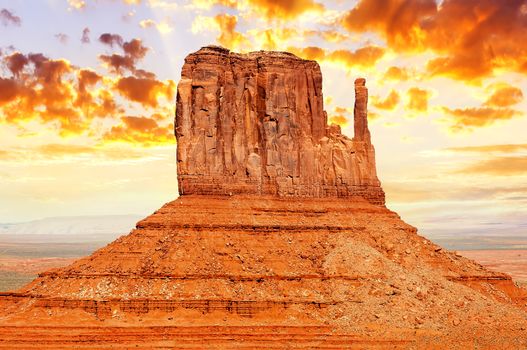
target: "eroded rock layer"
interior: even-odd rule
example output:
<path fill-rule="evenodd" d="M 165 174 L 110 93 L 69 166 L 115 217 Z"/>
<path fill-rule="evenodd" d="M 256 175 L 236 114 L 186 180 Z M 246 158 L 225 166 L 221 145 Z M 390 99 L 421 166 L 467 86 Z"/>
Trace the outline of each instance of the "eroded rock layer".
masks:
<path fill-rule="evenodd" d="M 175 129 L 178 145 L 178 180 L 180 194 L 210 194 L 221 195 L 244 194 L 264 194 L 303 197 L 343 197 L 360 196 L 375 204 L 384 205 L 384 194 L 376 174 L 374 150 L 367 124 L 367 92 L 364 79 L 357 80 L 355 87 L 356 98 L 355 111 L 355 136 L 352 140 L 341 134 L 339 125 L 327 125 L 327 115 L 323 108 L 322 77 L 318 62 L 301 59 L 289 53 L 277 52 L 254 52 L 247 54 L 238 54 L 219 47 L 206 47 L 186 57 L 178 87 Z"/>

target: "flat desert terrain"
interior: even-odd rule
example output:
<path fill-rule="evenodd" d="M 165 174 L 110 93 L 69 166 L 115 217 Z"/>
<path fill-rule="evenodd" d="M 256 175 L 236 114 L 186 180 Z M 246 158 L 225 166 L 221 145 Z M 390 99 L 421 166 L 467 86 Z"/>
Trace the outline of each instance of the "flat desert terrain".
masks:
<path fill-rule="evenodd" d="M 479 263 L 488 268 L 497 271 L 504 272 L 511 275 L 514 280 L 524 285 L 527 285 L 527 250 L 472 250 L 468 251 L 459 251 L 460 254 Z"/>
<path fill-rule="evenodd" d="M 0 239 L 0 291 L 6 291 L 15 290 L 30 282 L 37 277 L 38 273 L 54 268 L 65 266 L 79 258 L 90 254 L 99 247 L 104 246 L 107 242 L 87 243 L 45 243 L 2 241 Z"/>

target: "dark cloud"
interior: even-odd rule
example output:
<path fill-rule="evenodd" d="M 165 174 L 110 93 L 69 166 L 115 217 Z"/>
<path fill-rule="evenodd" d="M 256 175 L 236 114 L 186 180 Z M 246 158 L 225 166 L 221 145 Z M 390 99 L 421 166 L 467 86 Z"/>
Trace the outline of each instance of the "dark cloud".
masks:
<path fill-rule="evenodd" d="M 8 68 L 13 74 L 14 76 L 18 76 L 29 62 L 29 59 L 24 55 L 18 52 L 16 52 L 4 58 L 5 61 Z"/>
<path fill-rule="evenodd" d="M 90 37 L 90 29 L 87 27 L 83 29 L 81 40 L 81 43 L 86 44 L 87 44 L 91 42 Z"/>
<path fill-rule="evenodd" d="M 0 23 L 1 23 L 5 26 L 13 25 L 18 26 L 20 26 L 22 21 L 21 22 L 21 18 L 13 14 L 13 13 L 6 9 L 2 9 L 0 12 Z"/>
<path fill-rule="evenodd" d="M 114 54 L 110 55 L 100 55 L 98 58 L 108 66 L 109 70 L 115 73 L 121 74 L 124 68 L 125 69 L 133 72 L 135 69 L 135 60 L 131 57 L 118 54 Z"/>
<path fill-rule="evenodd" d="M 123 42 L 121 37 L 121 46 L 124 52 L 124 55 L 114 53 L 110 55 L 100 55 L 99 58 L 102 61 L 108 66 L 111 71 L 115 73 L 122 74 L 123 70 L 127 70 L 131 72 L 136 72 L 136 64 L 145 56 L 149 49 L 143 45 L 141 40 L 137 39 L 133 39 L 127 42 Z M 141 69 L 141 75 L 145 76 L 147 72 Z"/>
<path fill-rule="evenodd" d="M 69 36 L 67 34 L 61 33 L 59 33 L 55 35 L 55 37 L 59 42 L 63 44 L 67 44 L 68 40 L 69 40 Z"/>
<path fill-rule="evenodd" d="M 102 43 L 111 47 L 118 46 L 122 47 L 123 45 L 124 40 L 123 39 L 120 35 L 116 34 L 105 33 L 101 35 L 100 36 L 98 40 Z"/>
<path fill-rule="evenodd" d="M 131 40 L 123 43 L 122 47 L 125 54 L 126 55 L 134 59 L 135 60 L 139 60 L 143 58 L 146 54 L 148 50 L 148 48 L 143 45 L 141 40 L 137 39 L 133 39 Z"/>

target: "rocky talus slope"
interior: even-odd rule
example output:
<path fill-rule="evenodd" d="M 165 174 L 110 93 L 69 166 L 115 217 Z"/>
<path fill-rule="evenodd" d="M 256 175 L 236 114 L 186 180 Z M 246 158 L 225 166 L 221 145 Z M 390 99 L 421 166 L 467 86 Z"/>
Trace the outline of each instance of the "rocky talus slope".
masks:
<path fill-rule="evenodd" d="M 375 171 L 374 153 L 367 124 L 367 91 L 362 78 L 355 83 L 355 137 L 349 140 L 335 127 L 328 126 L 323 112 L 320 71 L 314 61 L 304 61 L 289 54 L 260 52 L 242 55 L 209 46 L 187 57 L 179 87 L 176 127 L 180 196 L 137 224 L 136 228 L 102 249 L 63 268 L 47 271 L 22 289 L 0 295 L 0 349 L 27 348 L 44 349 L 77 348 L 272 349 L 527 349 L 527 293 L 504 274 L 490 271 L 475 262 L 445 250 L 421 236 L 384 205 L 384 195 Z M 287 132 L 279 131 L 285 122 Z M 273 90 L 282 83 L 284 90 Z M 241 81 L 253 86 L 246 89 Z"/>

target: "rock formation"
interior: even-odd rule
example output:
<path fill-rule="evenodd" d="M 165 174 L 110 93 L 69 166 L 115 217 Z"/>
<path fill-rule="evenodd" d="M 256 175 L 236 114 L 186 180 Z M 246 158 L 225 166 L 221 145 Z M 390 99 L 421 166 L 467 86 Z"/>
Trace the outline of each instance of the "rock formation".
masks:
<path fill-rule="evenodd" d="M 321 77 L 316 62 L 304 61 L 285 53 L 254 53 L 242 56 L 212 46 L 187 56 L 178 93 L 177 135 L 180 189 L 182 195 L 143 220 L 131 232 L 92 254 L 66 267 L 47 271 L 19 291 L 0 294 L 0 348 L 153 348 L 231 348 L 436 349 L 525 349 L 527 345 L 527 291 L 516 287 L 508 275 L 487 270 L 475 262 L 445 250 L 417 234 L 417 230 L 387 208 L 377 179 L 366 115 L 367 93 L 364 80 L 356 80 L 355 137 L 351 141 L 333 127 L 328 128 L 322 108 Z"/>
<path fill-rule="evenodd" d="M 260 51 L 242 55 L 217 47 L 206 47 L 186 58 L 178 88 L 175 130 L 178 144 L 178 181 L 180 194 L 215 194 L 219 195 L 248 194 L 306 197 L 343 197 L 360 196 L 375 204 L 384 205 L 384 194 L 376 174 L 374 149 L 371 143 L 367 122 L 367 92 L 364 79 L 357 79 L 355 86 L 356 97 L 355 112 L 355 136 L 353 140 L 341 134 L 340 126 L 327 124 L 327 115 L 323 108 L 322 77 L 319 65 L 316 61 L 303 60 L 289 53 Z"/>

